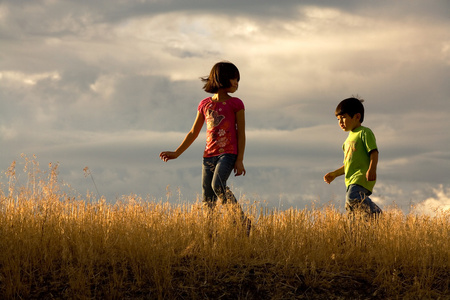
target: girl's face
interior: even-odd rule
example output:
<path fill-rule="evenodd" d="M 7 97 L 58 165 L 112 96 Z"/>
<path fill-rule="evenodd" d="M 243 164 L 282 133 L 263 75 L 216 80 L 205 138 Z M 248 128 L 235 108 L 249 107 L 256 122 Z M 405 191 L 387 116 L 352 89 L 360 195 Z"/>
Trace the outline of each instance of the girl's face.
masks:
<path fill-rule="evenodd" d="M 233 93 L 237 91 L 239 83 L 239 81 L 236 77 L 235 79 L 231 79 L 230 81 L 231 85 L 229 89 L 228 90 L 229 93 Z"/>

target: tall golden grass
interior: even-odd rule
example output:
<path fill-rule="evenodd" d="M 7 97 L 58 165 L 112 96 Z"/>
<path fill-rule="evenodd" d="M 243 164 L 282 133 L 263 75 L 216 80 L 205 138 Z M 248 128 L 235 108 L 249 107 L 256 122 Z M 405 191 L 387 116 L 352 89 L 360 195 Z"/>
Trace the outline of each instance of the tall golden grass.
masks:
<path fill-rule="evenodd" d="M 259 204 L 247 204 L 245 210 L 253 225 L 249 236 L 232 206 L 219 206 L 210 214 L 199 202 L 174 205 L 168 203 L 145 200 L 135 196 L 129 196 L 116 203 L 109 203 L 103 199 L 74 199 L 61 191 L 57 175 L 57 166 L 51 164 L 48 171 L 37 174 L 38 164 L 34 161 L 27 161 L 28 181 L 24 186 L 17 187 L 14 163 L 7 172 L 7 181 L 3 184 L 0 201 L 0 299 L 52 299 L 56 298 L 79 299 L 450 299 L 450 213 L 441 211 L 432 217 L 404 213 L 394 208 L 386 210 L 383 216 L 377 220 L 351 219 L 331 206 L 321 208 L 276 210 L 264 207 Z"/>

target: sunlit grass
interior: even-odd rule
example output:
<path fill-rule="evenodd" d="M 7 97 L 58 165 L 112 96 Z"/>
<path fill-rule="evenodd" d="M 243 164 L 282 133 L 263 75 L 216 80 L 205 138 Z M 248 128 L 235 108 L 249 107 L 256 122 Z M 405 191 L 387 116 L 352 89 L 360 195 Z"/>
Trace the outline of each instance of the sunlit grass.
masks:
<path fill-rule="evenodd" d="M 246 203 L 245 210 L 253 225 L 249 236 L 240 221 L 240 214 L 227 205 L 220 206 L 211 214 L 199 202 L 173 205 L 162 201 L 148 201 L 136 196 L 128 196 L 113 204 L 101 199 L 74 199 L 61 191 L 57 176 L 57 166 L 51 164 L 46 172 L 40 172 L 38 162 L 27 161 L 25 171 L 28 177 L 25 186 L 16 186 L 14 163 L 9 170 L 0 197 L 0 294 L 1 298 L 27 299 L 31 298 L 192 299 L 279 299 L 308 298 L 312 299 L 405 298 L 450 298 L 450 213 L 442 211 L 431 217 L 411 213 L 406 215 L 395 208 L 386 210 L 382 218 L 375 220 L 351 219 L 331 206 L 309 209 L 270 210 L 257 203 Z"/>

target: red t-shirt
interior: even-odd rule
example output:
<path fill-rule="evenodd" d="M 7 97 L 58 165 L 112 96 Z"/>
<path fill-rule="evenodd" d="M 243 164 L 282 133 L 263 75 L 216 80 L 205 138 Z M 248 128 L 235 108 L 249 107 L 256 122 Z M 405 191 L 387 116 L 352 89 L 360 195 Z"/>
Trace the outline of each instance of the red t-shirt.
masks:
<path fill-rule="evenodd" d="M 198 106 L 198 111 L 203 114 L 207 127 L 207 133 L 206 145 L 203 157 L 211 157 L 220 155 L 225 153 L 230 154 L 237 154 L 237 137 L 236 114 L 240 110 L 245 109 L 242 101 L 238 98 L 234 97 L 222 102 L 213 101 L 211 97 L 208 97 L 200 102 Z"/>

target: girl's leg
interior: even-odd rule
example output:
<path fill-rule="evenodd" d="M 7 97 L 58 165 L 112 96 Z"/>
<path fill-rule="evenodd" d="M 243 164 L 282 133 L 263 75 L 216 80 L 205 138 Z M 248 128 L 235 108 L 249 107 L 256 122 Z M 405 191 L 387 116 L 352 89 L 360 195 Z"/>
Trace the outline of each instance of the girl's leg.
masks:
<path fill-rule="evenodd" d="M 217 197 L 212 187 L 212 183 L 215 171 L 216 165 L 216 157 L 212 157 L 208 158 L 203 158 L 202 173 L 202 190 L 203 202 L 210 208 L 214 208 L 216 203 Z"/>
<path fill-rule="evenodd" d="M 224 204 L 229 200 L 233 202 L 237 202 L 234 196 L 228 188 L 227 190 L 227 181 L 234 167 L 237 156 L 233 154 L 224 154 L 217 157 L 217 161 L 215 165 L 215 169 L 211 184 L 213 190 L 217 198 L 221 199 Z"/>
<path fill-rule="evenodd" d="M 228 202 L 233 205 L 233 207 L 240 215 L 241 220 L 247 235 L 249 236 L 251 228 L 251 220 L 246 217 L 235 197 L 229 188 L 226 183 L 234 167 L 237 155 L 229 154 L 224 154 L 216 157 L 206 158 L 203 159 L 202 176 L 203 200 L 209 209 L 208 212 L 211 218 L 212 209 L 215 207 L 218 197 L 224 204 Z M 212 227 L 213 220 L 209 217 L 209 221 Z"/>
<path fill-rule="evenodd" d="M 212 186 L 217 198 L 222 200 L 223 205 L 227 203 L 232 204 L 235 211 L 239 216 L 248 236 L 250 234 L 251 226 L 251 220 L 246 217 L 242 209 L 234 195 L 226 183 L 233 169 L 236 161 L 237 156 L 230 154 L 225 154 L 220 156 L 219 157 L 215 169 L 214 176 L 212 182 Z"/>

